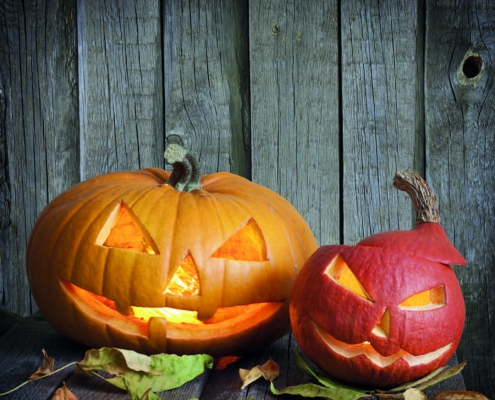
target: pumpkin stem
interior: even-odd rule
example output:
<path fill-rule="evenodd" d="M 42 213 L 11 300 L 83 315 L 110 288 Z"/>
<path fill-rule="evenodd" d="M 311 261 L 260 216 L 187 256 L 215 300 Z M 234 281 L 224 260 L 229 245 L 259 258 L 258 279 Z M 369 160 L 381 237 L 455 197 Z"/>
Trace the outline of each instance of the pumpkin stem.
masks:
<path fill-rule="evenodd" d="M 190 192 L 196 189 L 201 189 L 201 174 L 199 162 L 197 160 L 188 150 L 177 144 L 170 144 L 166 149 L 164 155 L 167 163 L 172 165 L 173 170 L 169 178 L 166 182 L 166 184 L 170 185 L 177 190 Z"/>
<path fill-rule="evenodd" d="M 427 222 L 440 223 L 440 218 L 438 205 L 436 197 L 427 183 L 417 172 L 411 169 L 396 172 L 393 181 L 393 185 L 398 189 L 407 193 L 411 198 L 416 214 L 416 225 Z"/>

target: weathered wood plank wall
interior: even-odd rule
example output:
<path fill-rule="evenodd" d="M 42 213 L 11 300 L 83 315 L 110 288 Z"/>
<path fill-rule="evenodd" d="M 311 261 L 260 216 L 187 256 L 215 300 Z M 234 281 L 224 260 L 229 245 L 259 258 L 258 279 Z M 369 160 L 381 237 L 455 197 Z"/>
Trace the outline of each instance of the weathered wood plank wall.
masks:
<path fill-rule="evenodd" d="M 158 12 L 160 5 L 158 1 L 136 2 L 132 1 L 116 2 L 105 2 L 90 1 L 78 3 L 77 12 L 78 56 L 79 78 L 80 166 L 80 179 L 85 179 L 104 172 L 142 168 L 151 165 L 162 165 L 163 155 L 156 150 L 163 147 L 163 94 L 161 40 L 161 18 Z"/>
<path fill-rule="evenodd" d="M 467 307 L 467 319 L 459 354 L 471 364 L 464 375 L 469 383 L 485 390 L 489 398 L 495 397 L 495 352 L 493 346 L 495 342 L 495 294 L 493 287 L 495 280 L 495 252 L 492 245 L 495 239 L 495 101 L 494 77 L 495 43 L 495 3 L 476 1 L 454 2 L 443 0 L 427 3 L 426 11 L 425 92 L 425 129 L 427 178 L 431 183 L 440 203 L 443 225 L 452 240 L 464 255 L 469 264 L 455 269 L 462 287 Z M 483 66 L 476 62 L 482 60 Z"/>
<path fill-rule="evenodd" d="M 32 2 L 7 1 L 0 4 L 0 82 L 2 101 L 0 139 L 2 159 L 0 163 L 3 182 L 1 198 L 3 203 L 0 254 L 0 296 L 3 307 L 24 315 L 36 309 L 29 295 L 25 270 L 25 254 L 27 239 L 37 216 L 48 202 L 65 189 L 79 181 L 79 134 L 76 12 L 74 2 Z"/>
<path fill-rule="evenodd" d="M 251 89 L 252 180 L 262 183 L 285 196 L 305 217 L 312 228 L 316 237 L 326 243 L 340 241 L 339 162 L 339 100 L 338 65 L 339 52 L 338 41 L 338 7 L 336 1 L 316 2 L 294 1 L 252 1 L 250 5 L 249 14 Z M 321 210 L 334 217 L 329 219 L 321 218 Z"/>
<path fill-rule="evenodd" d="M 25 278 L 24 252 L 32 224 L 46 203 L 79 180 L 109 171 L 164 166 L 163 151 L 168 142 L 180 141 L 199 155 L 205 173 L 228 169 L 273 189 L 291 201 L 308 221 L 320 244 L 341 242 L 351 244 L 372 233 L 392 229 L 408 229 L 414 223 L 409 198 L 392 187 L 391 179 L 396 170 L 413 167 L 426 176 L 440 200 L 442 223 L 451 239 L 467 258 L 469 267 L 455 267 L 464 292 L 468 311 L 464 336 L 458 352 L 459 360 L 469 360 L 464 375 L 468 389 L 483 391 L 489 398 L 495 395 L 494 304 L 495 221 L 494 144 L 495 119 L 493 79 L 495 52 L 495 6 L 488 1 L 423 1 L 256 0 L 174 1 L 4 0 L 0 5 L 0 295 L 1 307 L 23 315 L 36 311 Z M 465 61 L 472 53 L 480 57 L 484 66 L 477 72 L 477 57 Z"/>

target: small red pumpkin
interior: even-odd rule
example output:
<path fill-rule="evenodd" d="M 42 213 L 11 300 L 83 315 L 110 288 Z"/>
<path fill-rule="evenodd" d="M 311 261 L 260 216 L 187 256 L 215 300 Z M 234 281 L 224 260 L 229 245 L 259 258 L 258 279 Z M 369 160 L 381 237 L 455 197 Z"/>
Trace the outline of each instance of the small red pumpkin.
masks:
<path fill-rule="evenodd" d="M 243 354 L 266 346 L 286 333 L 290 328 L 288 309 L 290 293 L 296 273 L 317 246 L 309 227 L 292 205 L 272 191 L 236 175 L 224 172 L 201 176 L 198 163 L 189 152 L 177 145 L 170 145 L 165 154 L 174 168 L 172 172 L 156 169 L 110 173 L 87 180 L 71 188 L 49 203 L 38 218 L 30 236 L 27 251 L 27 273 L 33 297 L 48 322 L 67 337 L 92 347 L 122 347 L 146 353 L 209 354 L 216 357 Z"/>
<path fill-rule="evenodd" d="M 454 272 L 449 264 L 465 265 L 466 261 L 450 242 L 441 226 L 435 197 L 426 183 L 415 171 L 407 170 L 396 174 L 393 185 L 410 195 L 417 212 L 417 226 L 409 231 L 391 231 L 377 234 L 364 239 L 355 246 L 337 245 L 322 246 L 309 259 L 294 283 L 290 307 L 291 322 L 294 335 L 303 352 L 316 364 L 330 375 L 347 382 L 384 387 L 401 384 L 423 376 L 446 363 L 454 353 L 461 338 L 465 316 L 464 298 Z"/>

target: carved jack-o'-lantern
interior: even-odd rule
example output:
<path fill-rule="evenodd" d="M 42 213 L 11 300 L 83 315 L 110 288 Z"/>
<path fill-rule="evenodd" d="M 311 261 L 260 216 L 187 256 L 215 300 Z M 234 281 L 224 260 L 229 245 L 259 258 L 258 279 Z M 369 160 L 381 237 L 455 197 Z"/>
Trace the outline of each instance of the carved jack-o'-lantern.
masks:
<path fill-rule="evenodd" d="M 89 346 L 99 347 L 106 346 L 127 348 L 146 353 L 166 352 L 180 354 L 206 353 L 215 356 L 242 354 L 267 345 L 286 333 L 290 327 L 288 312 L 290 291 L 297 271 L 316 248 L 316 242 L 305 221 L 289 203 L 275 193 L 234 174 L 222 173 L 201 176 L 196 160 L 184 149 L 172 145 L 166 151 L 167 160 L 175 166 L 172 173 L 159 169 L 111 173 L 93 178 L 76 185 L 49 203 L 40 215 L 31 233 L 27 253 L 27 272 L 33 296 L 41 312 L 52 326 L 68 337 Z"/>
<path fill-rule="evenodd" d="M 304 353 L 321 368 L 334 377 L 350 382 L 384 387 L 403 383 L 423 376 L 446 363 L 454 353 L 460 341 L 465 317 L 464 300 L 454 272 L 448 264 L 466 265 L 466 261 L 451 243 L 440 225 L 436 201 L 428 186 L 414 170 L 396 174 L 394 185 L 411 196 L 418 215 L 416 227 L 409 231 L 390 231 L 370 236 L 354 246 L 338 245 L 323 246 L 310 257 L 294 284 L 290 308 L 292 328 L 296 339 Z"/>

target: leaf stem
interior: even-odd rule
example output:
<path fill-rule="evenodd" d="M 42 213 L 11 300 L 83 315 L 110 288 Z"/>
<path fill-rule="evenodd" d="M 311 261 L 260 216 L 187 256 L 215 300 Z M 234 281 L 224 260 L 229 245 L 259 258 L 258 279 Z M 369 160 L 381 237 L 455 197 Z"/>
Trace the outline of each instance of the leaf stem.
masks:
<path fill-rule="evenodd" d="M 25 385 L 33 382 L 53 375 L 69 367 L 77 364 L 77 362 L 72 362 L 48 374 L 39 377 L 34 379 L 30 379 L 30 380 L 24 382 L 18 386 L 8 391 L 9 392 L 0 393 L 0 397 L 3 396 L 10 394 L 17 390 Z"/>

